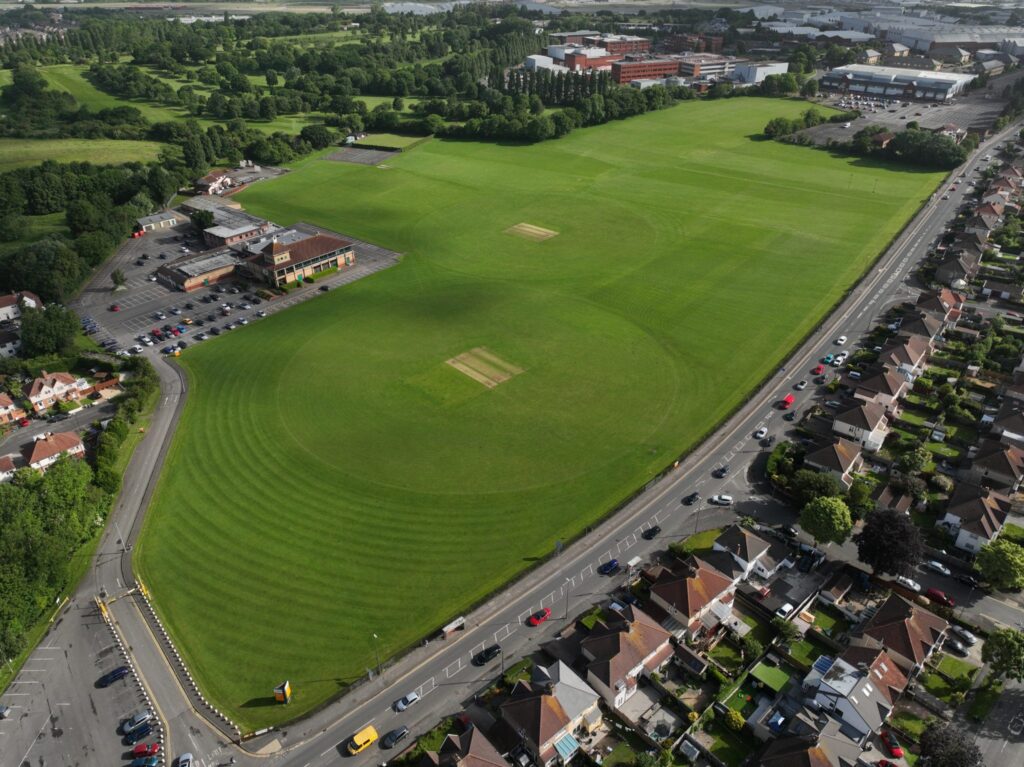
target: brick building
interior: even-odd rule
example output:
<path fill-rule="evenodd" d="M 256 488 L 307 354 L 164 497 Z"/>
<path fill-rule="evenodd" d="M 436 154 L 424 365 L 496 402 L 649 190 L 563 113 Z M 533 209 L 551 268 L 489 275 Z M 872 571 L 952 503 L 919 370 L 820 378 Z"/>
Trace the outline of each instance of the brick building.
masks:
<path fill-rule="evenodd" d="M 617 84 L 627 84 L 634 80 L 666 77 L 679 74 L 679 61 L 674 59 L 654 58 L 638 58 L 613 62 L 611 66 L 612 78 Z"/>
<path fill-rule="evenodd" d="M 588 37 L 584 39 L 584 44 L 605 49 L 610 54 L 625 55 L 625 54 L 648 53 L 651 49 L 651 43 L 649 39 L 637 36 L 629 35 L 603 34 Z"/>

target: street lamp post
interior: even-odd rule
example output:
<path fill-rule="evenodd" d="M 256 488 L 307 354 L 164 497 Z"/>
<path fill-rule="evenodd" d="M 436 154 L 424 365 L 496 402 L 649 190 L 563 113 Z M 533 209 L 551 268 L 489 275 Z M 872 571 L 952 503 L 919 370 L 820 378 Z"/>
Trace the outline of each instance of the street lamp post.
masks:
<path fill-rule="evenodd" d="M 380 659 L 379 648 L 379 638 L 377 634 L 373 633 L 372 635 L 375 653 L 376 662 L 377 666 L 377 670 L 378 676 L 382 676 L 382 671 Z"/>
<path fill-rule="evenodd" d="M 698 507 L 695 513 L 694 535 L 696 535 L 698 531 L 699 519 L 700 514 L 702 510 L 704 503 L 703 499 L 698 503 Z"/>
<path fill-rule="evenodd" d="M 571 579 L 568 577 L 566 577 L 563 587 L 566 596 L 565 603 L 565 620 L 568 620 L 569 616 L 569 607 L 570 587 Z"/>

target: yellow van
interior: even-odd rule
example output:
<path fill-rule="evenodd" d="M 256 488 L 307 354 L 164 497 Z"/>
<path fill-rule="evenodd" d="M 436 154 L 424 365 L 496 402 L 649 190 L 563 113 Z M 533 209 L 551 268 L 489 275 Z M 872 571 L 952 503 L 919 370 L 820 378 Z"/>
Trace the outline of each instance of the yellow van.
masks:
<path fill-rule="evenodd" d="M 367 726 L 355 734 L 348 745 L 348 751 L 351 756 L 359 753 L 364 750 L 378 740 L 378 734 L 373 726 Z"/>

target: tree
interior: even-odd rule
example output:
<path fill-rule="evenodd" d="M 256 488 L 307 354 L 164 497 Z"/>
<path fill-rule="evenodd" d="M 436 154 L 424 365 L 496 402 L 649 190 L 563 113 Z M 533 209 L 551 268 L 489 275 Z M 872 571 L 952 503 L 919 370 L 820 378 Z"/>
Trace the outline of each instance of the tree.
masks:
<path fill-rule="evenodd" d="M 848 506 L 840 497 L 820 497 L 805 505 L 801 512 L 800 519 L 801 527 L 813 537 L 816 542 L 828 542 L 841 543 L 847 539 L 853 526 L 853 521 Z"/>
<path fill-rule="evenodd" d="M 948 723 L 936 723 L 926 728 L 920 737 L 921 756 L 920 763 L 923 767 L 980 767 L 982 760 L 981 752 L 975 744 L 971 734 L 961 726 Z"/>
<path fill-rule="evenodd" d="M 212 212 L 208 210 L 197 210 L 192 213 L 190 217 L 191 222 L 195 227 L 201 231 L 209 228 L 214 225 L 214 217 Z"/>
<path fill-rule="evenodd" d="M 931 454 L 923 447 L 917 447 L 904 453 L 897 461 L 897 468 L 901 471 L 907 474 L 915 474 L 921 471 L 931 458 Z"/>
<path fill-rule="evenodd" d="M 778 633 L 783 643 L 788 643 L 796 640 L 800 634 L 799 629 L 793 624 L 780 617 L 776 617 L 772 619 L 772 625 Z"/>
<path fill-rule="evenodd" d="M 985 545 L 977 555 L 976 564 L 985 580 L 997 588 L 1006 589 L 1014 589 L 1024 587 L 1024 547 L 1005 539 L 998 539 L 992 543 Z"/>
<path fill-rule="evenodd" d="M 763 644 L 749 633 L 743 637 L 742 642 L 743 653 L 748 659 L 759 657 L 763 652 Z"/>
<path fill-rule="evenodd" d="M 729 709 L 724 718 L 724 722 L 729 729 L 737 732 L 744 726 L 744 719 L 741 713 L 733 709 Z"/>
<path fill-rule="evenodd" d="M 810 79 L 805 82 L 801 88 L 801 95 L 807 98 L 812 98 L 818 95 L 819 89 L 819 84 L 817 80 L 813 79 Z"/>
<path fill-rule="evenodd" d="M 809 469 L 801 469 L 794 473 L 791 488 L 796 504 L 801 507 L 813 500 L 820 497 L 831 497 L 840 495 L 841 488 L 838 482 L 832 475 L 819 472 Z"/>
<path fill-rule="evenodd" d="M 127 282 L 126 274 L 120 269 L 114 269 L 111 274 L 111 279 L 115 288 L 116 289 L 125 286 Z"/>
<path fill-rule="evenodd" d="M 909 575 L 910 571 L 920 562 L 923 552 L 923 546 L 919 530 L 908 515 L 891 510 L 873 511 L 867 515 L 863 529 L 854 538 L 858 551 L 858 559 L 872 568 L 875 573 L 888 573 L 894 575 Z"/>
<path fill-rule="evenodd" d="M 330 145 L 334 142 L 335 137 L 334 133 L 330 129 L 323 125 L 310 125 L 304 127 L 300 133 L 300 138 L 306 141 L 315 149 L 322 149 Z"/>
<path fill-rule="evenodd" d="M 1024 681 L 1024 632 L 1009 628 L 994 630 L 982 646 L 982 660 L 990 665 L 992 675 L 996 678 L 1009 678 L 1018 681 Z"/>
<path fill-rule="evenodd" d="M 21 320 L 21 356 L 27 358 L 53 354 L 62 354 L 70 349 L 79 328 L 79 323 L 73 312 L 59 305 L 50 305 L 46 310 L 32 309 L 24 309 Z"/>
<path fill-rule="evenodd" d="M 864 517 L 875 509 L 875 502 L 872 496 L 874 487 L 874 483 L 863 478 L 858 477 L 853 482 L 847 494 L 847 501 L 852 513 L 859 517 Z"/>

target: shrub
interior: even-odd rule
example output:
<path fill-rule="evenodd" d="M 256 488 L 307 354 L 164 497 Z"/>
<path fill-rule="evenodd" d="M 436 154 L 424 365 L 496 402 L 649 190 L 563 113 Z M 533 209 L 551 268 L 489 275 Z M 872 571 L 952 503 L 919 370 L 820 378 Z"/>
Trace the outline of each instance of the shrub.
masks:
<path fill-rule="evenodd" d="M 735 710 L 731 709 L 725 714 L 724 720 L 727 727 L 732 730 L 738 732 L 744 726 L 744 719 L 741 713 Z"/>

